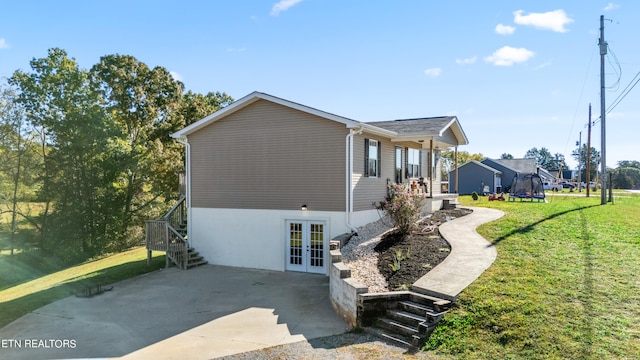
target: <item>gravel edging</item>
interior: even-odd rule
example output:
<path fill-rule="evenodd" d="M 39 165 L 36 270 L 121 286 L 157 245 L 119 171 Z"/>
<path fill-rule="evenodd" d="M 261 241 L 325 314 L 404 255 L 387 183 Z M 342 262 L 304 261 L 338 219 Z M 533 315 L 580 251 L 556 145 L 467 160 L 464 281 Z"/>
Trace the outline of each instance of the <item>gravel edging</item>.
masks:
<path fill-rule="evenodd" d="M 336 335 L 276 346 L 259 350 L 226 356 L 217 359 L 236 360 L 311 359 L 325 360 L 380 359 L 417 359 L 432 360 L 439 359 L 435 355 L 425 352 L 410 353 L 404 348 L 389 344 L 370 334 L 349 332 L 344 334 Z"/>
<path fill-rule="evenodd" d="M 384 217 L 379 220 L 357 228 L 357 236 L 352 237 L 346 245 L 340 249 L 342 256 L 342 262 L 351 269 L 351 277 L 367 287 L 369 292 L 374 293 L 385 292 L 389 291 L 387 281 L 378 269 L 378 262 L 379 254 L 374 249 L 376 245 L 380 242 L 383 235 L 393 229 L 389 224 L 391 223 L 389 217 Z"/>

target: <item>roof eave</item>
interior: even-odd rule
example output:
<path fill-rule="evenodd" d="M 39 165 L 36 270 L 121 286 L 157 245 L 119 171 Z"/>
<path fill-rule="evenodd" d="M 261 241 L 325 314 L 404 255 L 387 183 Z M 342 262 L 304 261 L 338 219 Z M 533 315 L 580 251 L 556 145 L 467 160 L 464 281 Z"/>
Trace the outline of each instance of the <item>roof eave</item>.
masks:
<path fill-rule="evenodd" d="M 283 99 L 264 93 L 255 91 L 227 106 L 197 121 L 177 132 L 171 134 L 171 138 L 182 139 L 208 125 L 259 100 L 265 100 L 304 112 L 344 124 L 348 128 L 357 128 L 363 125 L 360 122 L 336 115 Z"/>

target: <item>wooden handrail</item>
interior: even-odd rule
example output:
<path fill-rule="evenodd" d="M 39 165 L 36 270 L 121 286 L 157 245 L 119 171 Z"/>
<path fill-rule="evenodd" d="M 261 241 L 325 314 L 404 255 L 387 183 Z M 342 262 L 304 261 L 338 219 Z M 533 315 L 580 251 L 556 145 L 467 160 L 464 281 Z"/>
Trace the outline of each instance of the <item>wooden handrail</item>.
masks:
<path fill-rule="evenodd" d="M 174 206 L 159 220 L 150 220 L 146 221 L 146 231 L 145 242 L 148 252 L 155 251 L 166 251 L 167 265 L 170 258 L 179 268 L 186 269 L 188 260 L 188 240 L 175 228 L 186 225 L 187 218 L 186 197 L 182 196 Z"/>

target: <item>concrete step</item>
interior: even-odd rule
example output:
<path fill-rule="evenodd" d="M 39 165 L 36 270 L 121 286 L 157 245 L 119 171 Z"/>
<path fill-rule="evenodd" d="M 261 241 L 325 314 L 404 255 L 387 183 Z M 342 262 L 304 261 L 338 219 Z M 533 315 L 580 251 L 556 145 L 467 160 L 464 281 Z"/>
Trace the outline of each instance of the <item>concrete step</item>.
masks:
<path fill-rule="evenodd" d="M 414 314 L 422 318 L 423 321 L 432 322 L 436 322 L 440 320 L 444 314 L 444 312 L 439 312 L 435 311 L 432 307 L 410 301 L 399 301 L 398 304 L 399 309 L 406 311 L 406 312 Z"/>
<path fill-rule="evenodd" d="M 431 308 L 436 312 L 445 312 L 451 307 L 452 303 L 451 301 L 435 296 L 426 294 L 418 293 L 412 289 L 409 297 L 412 302 L 427 306 Z"/>
<path fill-rule="evenodd" d="M 425 317 L 409 312 L 400 310 L 388 310 L 386 315 L 387 317 L 400 323 L 417 329 L 421 323 L 422 323 L 426 320 Z"/>
<path fill-rule="evenodd" d="M 377 327 L 387 330 L 392 333 L 398 334 L 411 337 L 411 336 L 418 335 L 419 332 L 417 327 L 415 327 L 398 322 L 398 321 L 384 317 L 383 318 L 379 318 L 376 322 Z"/>
<path fill-rule="evenodd" d="M 364 329 L 366 332 L 376 336 L 386 342 L 403 348 L 414 348 L 414 342 L 419 344 L 419 340 L 413 336 L 407 336 L 399 334 L 392 333 L 386 332 L 380 328 L 369 327 Z"/>
<path fill-rule="evenodd" d="M 188 262 L 187 265 L 187 269 L 195 267 L 202 265 L 204 265 L 208 263 L 206 260 L 200 260 L 196 262 Z"/>

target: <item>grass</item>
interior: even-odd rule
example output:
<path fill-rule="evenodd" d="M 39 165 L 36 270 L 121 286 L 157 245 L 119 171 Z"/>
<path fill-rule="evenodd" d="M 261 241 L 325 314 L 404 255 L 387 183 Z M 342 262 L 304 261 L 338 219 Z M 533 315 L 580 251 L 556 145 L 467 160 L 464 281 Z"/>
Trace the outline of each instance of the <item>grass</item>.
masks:
<path fill-rule="evenodd" d="M 473 202 L 470 197 L 461 197 L 461 202 L 466 205 L 489 207 L 505 211 L 505 216 L 497 221 L 480 227 L 477 231 L 496 246 L 498 257 L 492 266 L 459 296 L 457 306 L 447 314 L 425 347 L 441 355 L 470 359 L 616 359 L 637 358 L 640 354 L 640 226 L 640 197 L 617 192 L 614 204 L 600 205 L 600 193 L 594 193 L 592 197 L 558 196 L 548 197 L 549 203 L 489 202 L 485 197 Z"/>
<path fill-rule="evenodd" d="M 85 263 L 48 274 L 42 274 L 40 270 L 36 270 L 22 262 L 15 260 L 6 255 L 0 256 L 0 273 L 13 273 L 12 284 L 0 288 L 0 328 L 18 318 L 43 306 L 71 295 L 83 289 L 87 286 L 106 285 L 159 269 L 165 265 L 164 255 L 154 255 L 151 265 L 147 265 L 145 248 L 137 248 Z"/>

